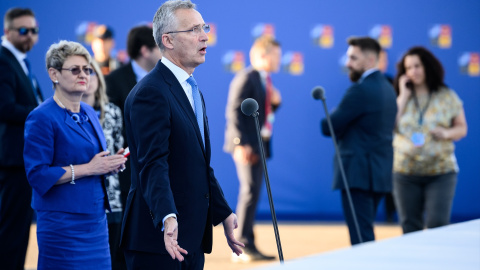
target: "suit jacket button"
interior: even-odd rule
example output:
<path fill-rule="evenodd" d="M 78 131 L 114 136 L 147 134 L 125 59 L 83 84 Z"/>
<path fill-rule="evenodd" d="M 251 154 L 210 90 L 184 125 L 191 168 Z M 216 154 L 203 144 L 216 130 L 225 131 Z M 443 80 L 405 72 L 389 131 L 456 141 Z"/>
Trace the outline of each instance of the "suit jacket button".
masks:
<path fill-rule="evenodd" d="M 207 194 L 209 193 L 205 194 L 205 198 L 208 199 L 209 199 L 209 194 Z"/>

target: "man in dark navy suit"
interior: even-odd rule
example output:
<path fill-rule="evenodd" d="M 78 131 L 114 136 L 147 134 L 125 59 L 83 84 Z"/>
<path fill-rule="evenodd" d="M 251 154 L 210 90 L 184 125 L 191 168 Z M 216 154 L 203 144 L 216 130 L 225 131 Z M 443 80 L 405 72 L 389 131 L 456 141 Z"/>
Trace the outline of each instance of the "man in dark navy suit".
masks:
<path fill-rule="evenodd" d="M 348 58 L 346 66 L 349 70 L 350 80 L 355 83 L 346 92 L 338 107 L 331 115 L 332 126 L 338 139 L 338 144 L 341 157 L 359 226 L 361 237 L 364 242 L 375 240 L 373 225 L 378 205 L 386 193 L 392 190 L 393 149 L 392 144 L 394 126 L 397 109 L 395 92 L 391 85 L 382 73 L 376 68 L 381 47 L 376 40 L 368 37 L 359 37 L 348 39 L 349 47 L 347 53 Z M 342 202 L 344 214 L 349 230 L 352 245 L 360 243 L 360 239 L 357 233 L 338 163 L 336 158 L 334 164 L 334 177 L 333 188 L 342 190 Z M 322 131 L 324 135 L 331 136 L 326 119 L 321 122 Z"/>
<path fill-rule="evenodd" d="M 167 1 L 160 7 L 154 17 L 153 26 L 155 40 L 163 55 L 162 60 L 158 62 L 155 68 L 136 85 L 127 98 L 125 105 L 126 133 L 131 155 L 132 184 L 128 195 L 122 228 L 121 244 L 124 249 L 128 269 L 204 269 L 204 253 L 210 253 L 212 249 L 212 225 L 223 224 L 227 242 L 234 253 L 241 254 L 243 244 L 235 239 L 233 231 L 237 226 L 237 219 L 225 199 L 222 191 L 210 165 L 211 154 L 208 123 L 205 104 L 196 82 L 192 75 L 196 67 L 205 61 L 209 28 L 191 1 Z"/>
<path fill-rule="evenodd" d="M 26 177 L 23 158 L 24 138 L 23 134 L 25 122 L 28 115 L 43 99 L 39 86 L 32 72 L 26 53 L 30 51 L 37 42 L 39 29 L 34 14 L 30 9 L 12 8 L 4 16 L 4 34 L 0 50 L 0 182 L 0 268 L 5 269 L 23 269 L 28 242 L 33 212 L 30 205 L 31 201 L 32 191 Z"/>

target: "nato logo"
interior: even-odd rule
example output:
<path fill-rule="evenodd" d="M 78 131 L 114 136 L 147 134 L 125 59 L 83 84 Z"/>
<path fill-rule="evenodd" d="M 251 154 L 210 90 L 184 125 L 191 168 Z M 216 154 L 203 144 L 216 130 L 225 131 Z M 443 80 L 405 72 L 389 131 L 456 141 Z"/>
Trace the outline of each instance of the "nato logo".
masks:
<path fill-rule="evenodd" d="M 369 36 L 377 40 L 382 48 L 387 49 L 391 47 L 393 38 L 392 35 L 392 30 L 391 26 L 387 25 L 376 25 L 369 31 Z"/>
<path fill-rule="evenodd" d="M 451 47 L 452 41 L 452 30 L 450 25 L 445 25 L 437 24 L 432 27 L 429 31 L 429 38 L 432 45 L 437 47 L 440 48 L 446 49 Z"/>
<path fill-rule="evenodd" d="M 460 57 L 458 61 L 459 66 L 460 68 L 460 72 L 463 74 L 474 77 L 476 76 L 480 76 L 480 53 L 478 52 L 464 52 Z"/>
<path fill-rule="evenodd" d="M 78 42 L 88 45 L 90 45 L 93 40 L 95 37 L 95 32 L 97 27 L 98 27 L 96 22 L 89 21 L 85 21 L 83 22 L 82 22 L 76 27 L 75 32 L 76 37 Z"/>
<path fill-rule="evenodd" d="M 301 52 L 286 52 L 283 56 L 281 60 L 282 70 L 292 75 L 299 75 L 303 74 L 304 70 L 304 66 L 303 55 Z"/>
<path fill-rule="evenodd" d="M 329 49 L 327 48 L 332 48 L 334 44 L 334 34 L 333 27 L 330 25 L 325 25 L 319 24 L 314 27 L 310 32 L 310 36 L 314 44 L 314 45 L 319 46 L 319 47 Z"/>
<path fill-rule="evenodd" d="M 255 25 L 251 33 L 253 38 L 256 39 L 260 37 L 261 36 L 269 36 L 274 38 L 275 36 L 275 29 L 273 25 L 274 24 L 266 24 L 260 23 L 256 25 Z"/>
<path fill-rule="evenodd" d="M 210 27 L 210 31 L 211 32 L 207 33 L 208 38 L 207 45 L 210 46 L 215 46 L 217 42 L 217 28 L 215 24 L 211 23 L 207 23 Z"/>
<path fill-rule="evenodd" d="M 231 50 L 226 53 L 222 58 L 222 63 L 225 70 L 229 72 L 235 73 L 245 68 L 245 57 L 243 52 L 241 51 L 235 51 Z"/>

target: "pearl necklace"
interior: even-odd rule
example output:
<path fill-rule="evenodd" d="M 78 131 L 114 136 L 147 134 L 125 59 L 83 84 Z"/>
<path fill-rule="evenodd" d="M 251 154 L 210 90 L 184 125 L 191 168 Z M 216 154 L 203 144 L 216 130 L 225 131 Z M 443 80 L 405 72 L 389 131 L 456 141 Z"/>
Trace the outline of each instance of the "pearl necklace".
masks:
<path fill-rule="evenodd" d="M 63 109 L 66 109 L 66 107 L 59 99 L 59 98 L 54 95 L 53 97 L 55 101 L 57 101 L 62 108 L 63 106 Z"/>

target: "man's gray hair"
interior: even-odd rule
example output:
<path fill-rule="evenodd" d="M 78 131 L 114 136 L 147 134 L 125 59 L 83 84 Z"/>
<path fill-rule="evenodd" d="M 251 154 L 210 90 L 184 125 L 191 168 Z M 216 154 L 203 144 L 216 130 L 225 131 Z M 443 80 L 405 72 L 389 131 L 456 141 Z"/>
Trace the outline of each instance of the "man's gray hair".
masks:
<path fill-rule="evenodd" d="M 162 35 L 168 32 L 179 30 L 175 28 L 177 27 L 178 21 L 175 15 L 176 10 L 181 9 L 192 9 L 196 10 L 196 5 L 189 0 L 185 1 L 179 0 L 169 0 L 160 6 L 155 15 L 153 19 L 153 35 L 156 43 L 162 52 L 166 49 L 162 43 Z"/>

